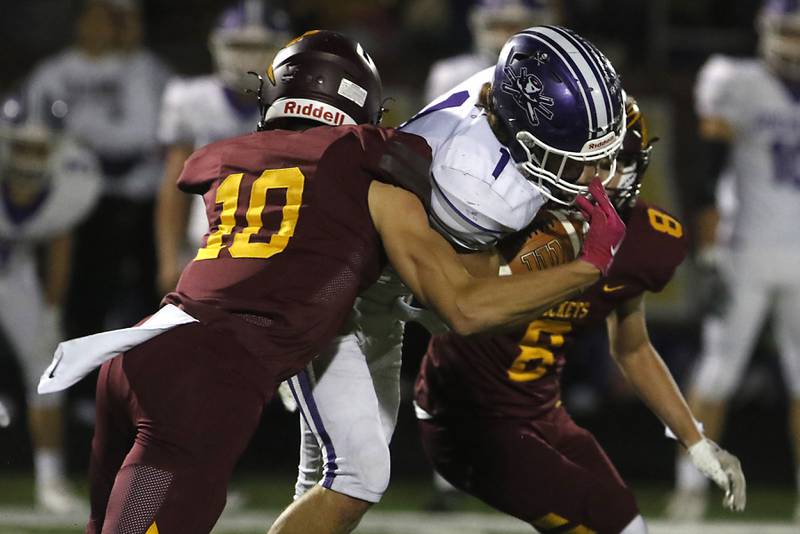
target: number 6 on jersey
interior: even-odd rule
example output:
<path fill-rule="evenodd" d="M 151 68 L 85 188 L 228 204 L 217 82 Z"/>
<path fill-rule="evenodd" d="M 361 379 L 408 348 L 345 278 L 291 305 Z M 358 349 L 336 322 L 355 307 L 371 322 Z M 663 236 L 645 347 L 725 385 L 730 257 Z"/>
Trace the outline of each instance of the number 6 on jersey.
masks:
<path fill-rule="evenodd" d="M 221 250 L 227 248 L 232 258 L 254 258 L 265 259 L 283 251 L 294 233 L 298 221 L 305 178 L 298 167 L 266 170 L 252 183 L 246 215 L 247 227 L 237 229 L 235 217 L 240 198 L 243 173 L 231 174 L 224 179 L 216 191 L 215 202 L 222 205 L 219 222 L 216 229 L 210 233 L 205 246 L 199 249 L 194 261 L 218 258 Z M 262 215 L 266 208 L 267 192 L 272 189 L 286 189 L 286 202 L 282 209 L 282 217 L 279 230 L 270 236 L 267 242 L 256 241 L 251 243 L 251 237 L 258 234 L 263 228 Z M 232 242 L 228 245 L 223 243 L 223 237 L 234 233 Z"/>

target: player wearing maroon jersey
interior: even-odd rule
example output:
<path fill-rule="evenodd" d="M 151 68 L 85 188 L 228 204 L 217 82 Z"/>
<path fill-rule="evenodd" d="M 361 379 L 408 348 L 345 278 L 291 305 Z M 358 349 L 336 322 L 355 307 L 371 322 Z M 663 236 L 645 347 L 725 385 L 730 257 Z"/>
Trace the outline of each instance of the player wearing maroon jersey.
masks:
<path fill-rule="evenodd" d="M 438 472 L 457 487 L 476 496 L 496 508 L 528 522 L 542 532 L 646 533 L 635 499 L 593 436 L 573 422 L 560 401 L 560 378 L 569 345 L 586 330 L 606 320 L 612 353 L 628 381 L 655 413 L 693 453 L 697 466 L 726 489 L 725 505 L 738 510 L 744 507 L 744 481 L 738 460 L 703 438 L 667 369 L 649 341 L 644 318 L 644 292 L 662 290 L 686 255 L 686 238 L 681 225 L 671 214 L 637 199 L 640 179 L 648 160 L 650 148 L 643 119 L 634 101 L 627 103 L 629 128 L 621 159 L 623 169 L 610 187 L 618 186 L 611 196 L 627 223 L 627 235 L 608 274 L 577 297 L 559 303 L 525 328 L 504 334 L 463 337 L 453 332 L 433 337 L 417 378 L 415 397 L 424 449 Z M 508 250 L 507 259 L 515 257 L 516 250 Z"/>
<path fill-rule="evenodd" d="M 426 208 L 430 149 L 421 137 L 376 127 L 382 111 L 380 78 L 372 60 L 359 44 L 335 32 L 311 31 L 292 41 L 277 54 L 268 70 L 260 132 L 206 146 L 188 160 L 178 183 L 182 190 L 204 195 L 210 229 L 199 252 L 159 311 L 136 327 L 93 335 L 60 344 L 53 362 L 40 380 L 39 393 L 62 390 L 102 363 L 97 386 L 97 416 L 90 468 L 92 510 L 87 533 L 209 533 L 222 510 L 230 473 L 279 382 L 302 368 L 332 339 L 347 317 L 357 294 L 376 281 L 388 258 L 406 285 L 460 334 L 470 334 L 493 326 L 523 324 L 566 296 L 595 282 L 610 266 L 625 229 L 598 180 L 589 187 L 593 200 L 583 199 L 580 205 L 592 225 L 580 259 L 549 271 L 503 279 L 471 277 L 451 246 L 429 226 Z M 336 492 L 320 487 L 295 503 L 270 532 L 293 533 L 350 532 L 361 516 L 344 507 Z"/>

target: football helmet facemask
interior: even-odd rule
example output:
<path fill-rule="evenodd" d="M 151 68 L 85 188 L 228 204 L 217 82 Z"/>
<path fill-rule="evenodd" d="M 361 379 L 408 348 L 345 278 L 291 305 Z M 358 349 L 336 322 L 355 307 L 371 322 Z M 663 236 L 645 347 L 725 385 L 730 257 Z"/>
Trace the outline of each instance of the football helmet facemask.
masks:
<path fill-rule="evenodd" d="M 784 0 L 766 0 L 763 5 L 758 16 L 759 44 L 760 52 L 769 66 L 779 75 L 795 82 L 800 82 L 800 6 L 797 2 Z"/>
<path fill-rule="evenodd" d="M 617 170 L 616 175 L 607 186 L 606 190 L 612 202 L 620 215 L 624 218 L 629 208 L 635 204 L 640 192 L 642 179 L 650 161 L 650 155 L 654 144 L 659 138 L 650 138 L 645 118 L 635 98 L 628 96 L 626 100 L 626 131 L 622 146 L 617 158 Z"/>
<path fill-rule="evenodd" d="M 21 98 L 13 96 L 4 100 L 0 106 L 0 180 L 6 181 L 15 187 L 35 191 L 47 185 L 50 175 L 50 156 L 57 141 L 56 131 L 44 121 L 30 117 Z"/>
<path fill-rule="evenodd" d="M 511 154 L 519 169 L 549 200 L 562 205 L 571 205 L 576 195 L 588 193 L 587 183 L 597 174 L 605 185 L 610 181 L 615 171 L 617 153 L 620 149 L 625 135 L 625 98 L 619 78 L 610 62 L 595 46 L 570 30 L 555 26 L 540 26 L 530 28 L 512 36 L 501 51 L 494 73 L 491 94 L 492 111 L 499 120 Z"/>

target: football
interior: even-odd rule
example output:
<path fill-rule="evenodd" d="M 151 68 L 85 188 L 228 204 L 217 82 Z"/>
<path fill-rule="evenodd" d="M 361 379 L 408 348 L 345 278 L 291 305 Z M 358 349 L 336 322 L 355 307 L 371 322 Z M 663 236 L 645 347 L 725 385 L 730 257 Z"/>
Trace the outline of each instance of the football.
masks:
<path fill-rule="evenodd" d="M 542 209 L 527 228 L 507 238 L 500 243 L 499 248 L 506 265 L 501 265 L 500 274 L 511 274 L 542 270 L 570 262 L 578 256 L 588 224 L 584 222 L 578 213 L 556 210 Z"/>

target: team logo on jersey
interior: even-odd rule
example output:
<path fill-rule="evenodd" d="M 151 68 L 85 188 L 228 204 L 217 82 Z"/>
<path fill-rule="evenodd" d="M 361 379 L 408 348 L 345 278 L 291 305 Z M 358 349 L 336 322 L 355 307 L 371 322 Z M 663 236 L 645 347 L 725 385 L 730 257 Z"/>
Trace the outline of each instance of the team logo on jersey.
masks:
<path fill-rule="evenodd" d="M 501 84 L 502 91 L 511 95 L 520 107 L 525 110 L 530 121 L 534 126 L 538 126 L 540 113 L 546 120 L 550 120 L 554 117 L 551 109 L 554 104 L 553 98 L 543 94 L 543 84 L 537 76 L 528 73 L 526 67 L 522 67 L 517 75 L 512 68 L 507 66 L 504 71 L 508 80 Z"/>

